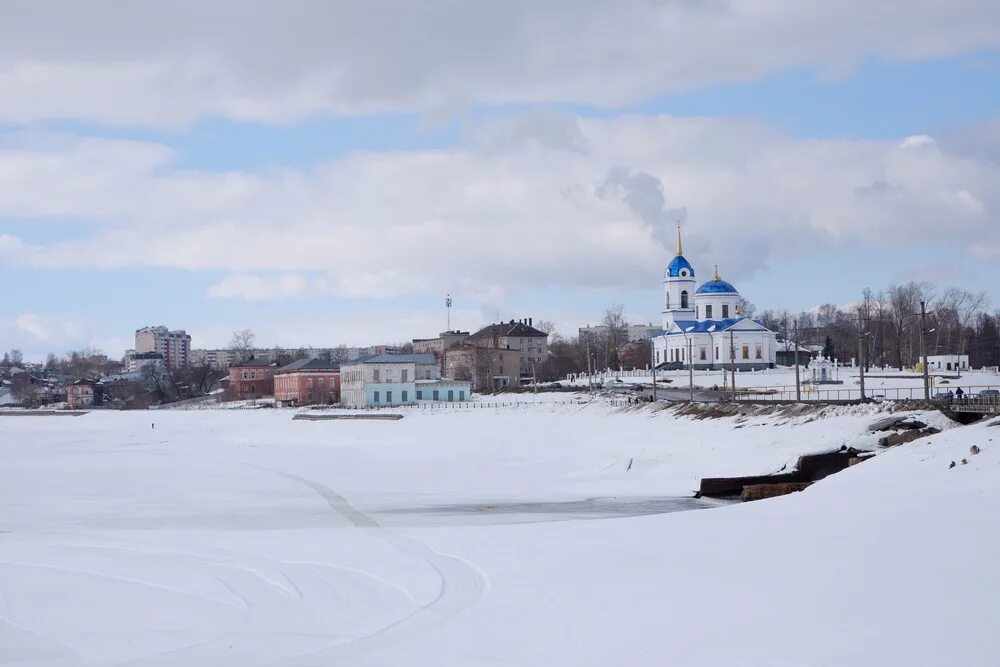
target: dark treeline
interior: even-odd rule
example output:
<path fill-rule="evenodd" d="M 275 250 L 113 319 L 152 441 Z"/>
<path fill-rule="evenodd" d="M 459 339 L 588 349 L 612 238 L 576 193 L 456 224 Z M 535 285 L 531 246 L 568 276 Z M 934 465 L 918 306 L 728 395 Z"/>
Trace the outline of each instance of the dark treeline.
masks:
<path fill-rule="evenodd" d="M 920 360 L 921 302 L 925 303 L 926 317 L 924 342 L 927 354 L 969 354 L 971 367 L 995 366 L 1000 364 L 999 312 L 987 313 L 988 300 L 985 293 L 974 293 L 958 288 L 938 288 L 927 282 L 906 282 L 876 292 L 866 288 L 858 302 L 848 306 L 823 305 L 808 312 L 764 311 L 757 318 L 786 341 L 793 340 L 796 326 L 801 344 L 824 346 L 832 346 L 834 356 L 845 361 L 858 358 L 859 342 L 863 346 L 866 365 L 911 367 Z"/>

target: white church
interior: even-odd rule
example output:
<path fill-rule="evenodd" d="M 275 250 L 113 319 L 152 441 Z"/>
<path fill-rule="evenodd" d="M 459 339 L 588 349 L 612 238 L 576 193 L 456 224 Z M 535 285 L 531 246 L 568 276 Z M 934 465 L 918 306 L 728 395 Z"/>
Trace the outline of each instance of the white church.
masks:
<path fill-rule="evenodd" d="M 767 368 L 775 364 L 776 334 L 758 322 L 742 315 L 740 311 L 741 297 L 734 286 L 719 277 L 717 268 L 712 279 L 698 285 L 693 267 L 683 255 L 681 236 L 678 228 L 677 253 L 666 269 L 663 282 L 664 288 L 663 332 L 652 339 L 656 366 L 665 369 L 687 368 L 690 364 L 696 369 L 736 368 L 740 370 Z"/>

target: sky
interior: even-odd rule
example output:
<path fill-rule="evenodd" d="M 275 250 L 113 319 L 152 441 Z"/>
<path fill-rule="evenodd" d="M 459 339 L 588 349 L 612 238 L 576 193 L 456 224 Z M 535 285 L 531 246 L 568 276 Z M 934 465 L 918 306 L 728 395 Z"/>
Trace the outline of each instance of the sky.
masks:
<path fill-rule="evenodd" d="M 0 349 L 19 348 L 29 360 L 90 346 L 119 357 L 142 325 L 187 329 L 195 347 L 223 347 L 236 329 L 252 328 L 260 345 L 307 346 L 362 345 L 434 336 L 446 327 L 445 295 L 453 296 L 452 328 L 473 329 L 501 318 L 550 319 L 565 336 L 600 320 L 606 307 L 619 303 L 633 322 L 659 322 L 663 270 L 674 254 L 677 223 L 698 278 L 710 279 L 714 267 L 760 310 L 851 303 L 866 289 L 914 279 L 988 293 L 991 309 L 1000 308 L 1000 2 L 972 0 L 895 3 L 736 0 L 597 2 L 260 2 L 86 3 L 16 0 L 6 4 L 0 34 Z"/>

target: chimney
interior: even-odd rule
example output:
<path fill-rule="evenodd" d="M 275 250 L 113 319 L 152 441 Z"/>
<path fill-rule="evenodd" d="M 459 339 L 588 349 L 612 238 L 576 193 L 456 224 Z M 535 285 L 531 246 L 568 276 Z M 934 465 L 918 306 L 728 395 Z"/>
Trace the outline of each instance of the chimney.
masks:
<path fill-rule="evenodd" d="M 532 318 L 530 316 L 528 319 L 528 326 L 533 326 L 532 322 Z"/>

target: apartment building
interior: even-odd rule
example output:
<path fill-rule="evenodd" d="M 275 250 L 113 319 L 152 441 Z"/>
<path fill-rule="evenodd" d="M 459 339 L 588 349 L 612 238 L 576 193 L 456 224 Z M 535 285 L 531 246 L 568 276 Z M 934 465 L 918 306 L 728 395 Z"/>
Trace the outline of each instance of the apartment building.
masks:
<path fill-rule="evenodd" d="M 139 328 L 135 333 L 135 350 L 136 354 L 151 353 L 157 353 L 162 356 L 166 367 L 170 369 L 178 369 L 190 366 L 191 338 L 184 330 L 168 330 L 164 325 Z"/>
<path fill-rule="evenodd" d="M 531 318 L 489 325 L 481 329 L 469 337 L 471 345 L 499 350 L 518 351 L 520 379 L 533 378 L 548 357 L 548 334 L 533 327 Z"/>

